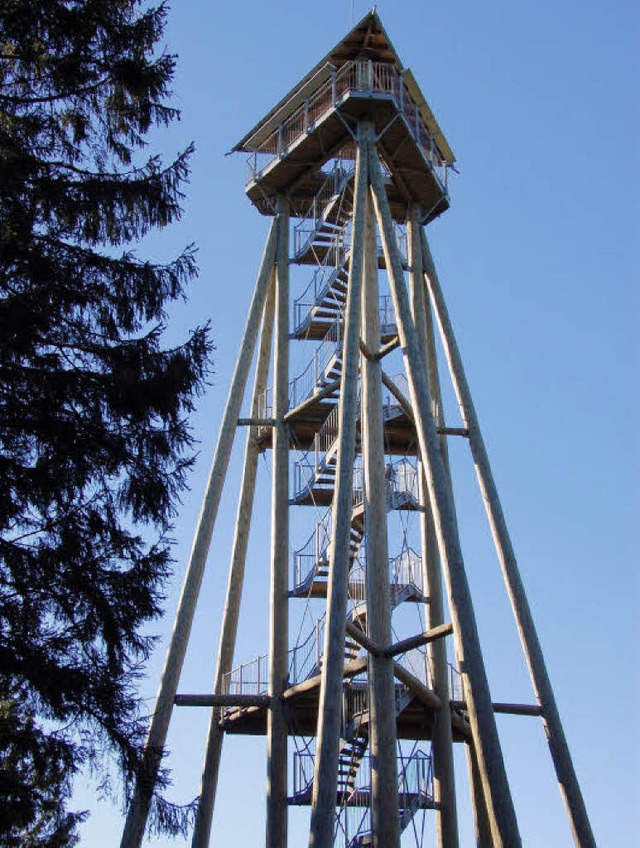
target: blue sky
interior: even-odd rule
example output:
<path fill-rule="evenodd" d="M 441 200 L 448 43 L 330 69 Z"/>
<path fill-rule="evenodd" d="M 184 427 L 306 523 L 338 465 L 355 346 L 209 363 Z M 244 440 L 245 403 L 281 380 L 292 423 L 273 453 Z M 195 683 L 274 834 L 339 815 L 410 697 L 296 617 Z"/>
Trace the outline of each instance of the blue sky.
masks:
<path fill-rule="evenodd" d="M 521 4 L 499 1 L 443 3 L 378 2 L 378 12 L 404 64 L 411 67 L 457 157 L 460 174 L 450 181 L 451 209 L 428 228 L 429 235 L 574 760 L 599 846 L 632 845 L 638 834 L 638 600 L 638 271 L 637 14 L 629 0 L 609 4 L 563 0 Z M 268 224 L 244 197 L 244 157 L 223 155 L 351 27 L 351 2 L 209 3 L 185 0 L 175 3 L 166 33 L 167 48 L 180 56 L 174 91 L 183 121 L 153 138 L 153 146 L 171 156 L 193 139 L 197 147 L 182 223 L 143 247 L 154 258 L 167 258 L 188 241 L 198 243 L 201 274 L 188 302 L 174 309 L 168 339 L 176 342 L 195 324 L 210 318 L 216 346 L 215 377 L 193 420 L 201 455 L 176 525 L 176 576 L 168 591 L 166 618 L 154 629 L 162 636 L 143 689 L 151 707 L 220 420 Z M 456 446 L 454 459 L 463 545 L 494 699 L 530 702 L 532 696 L 478 496 L 470 459 Z M 572 844 L 539 721 L 505 716 L 498 721 L 525 846 L 559 848 Z M 230 739 L 225 747 L 212 845 L 259 844 L 263 840 L 265 763 L 264 740 Z M 239 459 L 233 458 L 228 497 L 222 505 L 180 692 L 210 690 L 234 521 Z M 251 539 L 245 611 L 236 657 L 243 662 L 267 650 L 268 543 Z M 197 795 L 206 723 L 204 712 L 177 711 L 169 743 L 177 800 Z M 122 812 L 87 788 L 78 792 L 78 802 L 94 813 L 83 829 L 83 844 L 110 847 L 119 841 Z M 306 822 L 292 813 L 290 845 L 304 845 Z M 269 478 L 265 463 L 259 494 L 268 516 Z M 463 812 L 463 846 L 472 845 L 469 815 Z M 459 782 L 465 783 L 464 759 L 458 758 Z M 370 8 L 356 1 L 356 20 Z"/>

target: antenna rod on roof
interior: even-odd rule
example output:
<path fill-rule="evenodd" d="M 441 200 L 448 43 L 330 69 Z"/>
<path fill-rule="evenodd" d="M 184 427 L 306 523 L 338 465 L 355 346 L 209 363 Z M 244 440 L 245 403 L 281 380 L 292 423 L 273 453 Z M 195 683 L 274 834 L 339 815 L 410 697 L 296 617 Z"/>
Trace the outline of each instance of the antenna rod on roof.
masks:
<path fill-rule="evenodd" d="M 354 22 L 354 12 L 355 0 L 351 0 L 351 22 L 353 28 Z"/>

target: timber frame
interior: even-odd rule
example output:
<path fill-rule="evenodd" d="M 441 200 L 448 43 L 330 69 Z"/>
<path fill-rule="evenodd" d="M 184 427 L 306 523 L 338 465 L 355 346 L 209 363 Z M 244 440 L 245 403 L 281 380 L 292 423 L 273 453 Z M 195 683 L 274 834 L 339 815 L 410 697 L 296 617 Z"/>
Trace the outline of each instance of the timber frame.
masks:
<path fill-rule="evenodd" d="M 439 848 L 457 848 L 459 843 L 453 744 L 465 744 L 478 845 L 516 848 L 521 841 L 494 714 L 541 717 L 576 845 L 593 848 L 595 844 L 516 561 L 424 226 L 449 208 L 448 171 L 456 160 L 411 72 L 403 67 L 375 11 L 361 20 L 232 150 L 249 154 L 246 193 L 259 212 L 272 218 L 224 415 L 151 724 L 140 776 L 124 829 L 122 848 L 140 847 L 174 705 L 211 710 L 201 792 L 192 841 L 194 848 L 208 846 L 224 735 L 267 735 L 266 848 L 286 848 L 288 806 L 310 806 L 309 845 L 326 848 L 343 843 L 336 826 L 351 808 L 371 810 L 365 829 L 344 837 L 344 844 L 396 848 L 407 823 L 419 810 L 433 815 Z M 457 436 L 469 445 L 532 682 L 535 704 L 496 703 L 492 700 L 461 549 L 447 442 Z M 178 694 L 180 675 L 237 429 L 246 430 L 243 471 L 215 677 L 210 694 Z M 260 452 L 272 454 L 269 654 L 233 668 Z M 417 515 L 420 555 L 404 550 L 390 575 L 390 514 L 404 509 Z M 289 607 L 299 597 L 326 605 L 303 649 L 290 646 Z M 290 580 L 291 509 L 326 507 L 307 548 L 298 549 Z M 448 426 L 444 416 L 436 347 L 436 324 L 461 413 L 461 426 Z M 393 636 L 392 616 L 401 603 L 423 607 L 426 624 L 400 640 Z M 430 753 L 411 754 L 417 781 L 397 756 L 406 739 L 430 744 Z M 291 771 L 290 742 L 298 736 L 314 739 L 313 753 Z M 315 269 L 308 289 L 294 299 L 290 277 L 291 265 Z M 309 367 L 292 378 L 292 346 L 297 342 L 314 351 Z M 386 366 L 394 357 L 403 367 L 402 379 L 390 376 Z M 254 359 L 254 383 L 247 411 L 243 406 Z M 418 651 L 420 672 L 405 659 Z M 366 786 L 359 778 L 370 750 Z M 296 451 L 307 459 L 294 465 Z M 389 293 L 378 289 L 384 276 Z"/>

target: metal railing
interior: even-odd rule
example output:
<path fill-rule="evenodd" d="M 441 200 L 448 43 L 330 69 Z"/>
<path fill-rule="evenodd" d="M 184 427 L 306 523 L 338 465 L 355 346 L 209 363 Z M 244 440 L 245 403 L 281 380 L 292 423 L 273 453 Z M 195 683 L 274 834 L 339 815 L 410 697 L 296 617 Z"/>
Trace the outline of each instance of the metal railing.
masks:
<path fill-rule="evenodd" d="M 316 349 L 309 363 L 304 370 L 289 383 L 289 402 L 290 408 L 294 408 L 300 403 L 310 397 L 315 388 L 326 382 L 329 367 L 341 353 L 342 334 L 343 330 L 339 317 L 331 326 L 325 335 L 324 339 Z"/>
<path fill-rule="evenodd" d="M 391 64 L 366 60 L 354 60 L 331 72 L 331 76 L 270 134 L 260 146 L 259 150 L 251 153 L 247 160 L 247 183 L 259 179 L 268 165 L 278 157 L 286 155 L 291 145 L 307 133 L 314 130 L 316 122 L 329 110 L 339 105 L 352 93 L 374 93 L 386 95 L 393 99 L 409 130 L 446 195 L 448 188 L 447 165 L 423 119 L 401 76 Z"/>
<path fill-rule="evenodd" d="M 295 233 L 311 223 L 312 227 L 317 228 L 319 222 L 324 219 L 328 203 L 342 193 L 355 171 L 355 159 L 335 158 L 331 160 L 330 170 L 321 172 L 326 178 L 317 192 L 307 210 L 298 224 L 294 226 L 294 245 L 296 242 Z"/>
<path fill-rule="evenodd" d="M 425 647 L 411 649 L 404 654 L 396 656 L 396 661 L 416 678 L 427 688 L 432 689 L 432 678 L 430 672 L 427 652 Z"/>
<path fill-rule="evenodd" d="M 433 778 L 431 756 L 418 749 L 408 757 L 401 759 L 398 780 L 400 820 L 400 832 L 405 830 L 418 809 L 431 806 L 433 802 Z M 340 843 L 344 842 L 349 848 L 359 848 L 370 843 L 372 828 L 371 806 L 351 806 L 345 803 L 338 815 L 338 829 L 340 833 Z M 371 757 L 368 755 L 363 758 L 357 773 L 354 792 L 370 794 L 371 784 Z"/>
<path fill-rule="evenodd" d="M 306 322 L 313 307 L 322 302 L 329 292 L 339 275 L 345 268 L 344 255 L 341 262 L 324 264 L 317 267 L 307 287 L 301 296 L 293 301 L 293 322 L 294 332 L 299 331 Z M 337 300 L 336 307 L 340 308 Z"/>
<path fill-rule="evenodd" d="M 347 243 L 345 228 L 350 224 L 351 205 L 348 200 L 348 187 L 355 171 L 355 161 L 335 158 L 324 182 L 314 197 L 312 202 L 300 221 L 293 227 L 293 258 L 297 259 L 309 249 L 316 235 L 324 228 L 340 227 L 341 231 L 336 230 L 336 238 L 330 251 L 333 261 L 337 262 L 343 244 Z M 334 220 L 329 226 L 328 219 L 330 211 L 334 211 Z M 327 234 L 323 233 L 323 246 L 327 240 Z"/>
<path fill-rule="evenodd" d="M 411 548 L 407 547 L 402 553 L 390 560 L 391 581 L 391 585 L 400 587 L 409 586 L 415 586 L 421 593 L 423 590 L 422 558 Z"/>
<path fill-rule="evenodd" d="M 315 623 L 313 628 L 304 641 L 289 651 L 289 680 L 291 685 L 301 682 L 316 673 L 319 668 L 324 644 L 324 637 L 326 618 L 325 612 Z"/>
<path fill-rule="evenodd" d="M 419 475 L 416 467 L 407 457 L 389 464 L 385 467 L 385 477 L 387 489 L 387 509 L 396 509 L 410 504 L 416 507 L 419 503 Z"/>
<path fill-rule="evenodd" d="M 449 692 L 449 698 L 452 700 L 464 701 L 465 699 L 463 680 L 461 673 L 455 666 L 448 662 Z"/>
<path fill-rule="evenodd" d="M 332 516 L 331 508 L 329 508 L 321 519 L 316 525 L 313 532 L 303 547 L 293 552 L 293 587 L 300 587 L 310 580 L 311 574 L 315 573 L 320 564 L 328 561 L 328 555 L 331 538 Z"/>
<path fill-rule="evenodd" d="M 257 695 L 266 694 L 268 690 L 268 654 L 263 654 L 247 663 L 240 665 L 223 676 L 222 690 L 223 694 L 234 695 Z"/>

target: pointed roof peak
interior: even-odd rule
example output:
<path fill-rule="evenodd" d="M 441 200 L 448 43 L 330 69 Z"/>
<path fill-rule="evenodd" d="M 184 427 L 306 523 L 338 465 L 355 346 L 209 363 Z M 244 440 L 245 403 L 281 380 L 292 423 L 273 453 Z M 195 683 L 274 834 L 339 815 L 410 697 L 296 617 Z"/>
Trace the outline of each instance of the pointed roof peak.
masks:
<path fill-rule="evenodd" d="M 328 66 L 338 69 L 349 61 L 369 58 L 375 61 L 392 63 L 398 73 L 402 72 L 403 65 L 381 21 L 375 6 L 374 6 L 289 92 L 232 148 L 230 152 L 243 151 L 258 129 L 289 104 L 294 102 L 303 90 Z"/>

